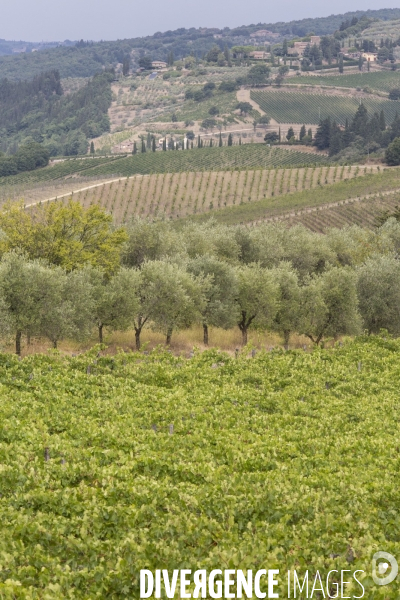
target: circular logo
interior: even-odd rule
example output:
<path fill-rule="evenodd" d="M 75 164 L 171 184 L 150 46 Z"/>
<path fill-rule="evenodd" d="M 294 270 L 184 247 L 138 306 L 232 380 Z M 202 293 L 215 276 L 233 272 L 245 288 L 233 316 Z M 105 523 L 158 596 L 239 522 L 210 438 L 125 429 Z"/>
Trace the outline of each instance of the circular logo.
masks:
<path fill-rule="evenodd" d="M 372 577 L 375 583 L 382 586 L 390 584 L 397 577 L 398 571 L 398 565 L 397 561 L 394 556 L 384 551 L 380 551 L 375 553 L 372 560 Z M 391 570 L 388 575 L 384 576 L 388 571 L 391 566 Z M 385 561 L 377 563 L 381 558 Z"/>

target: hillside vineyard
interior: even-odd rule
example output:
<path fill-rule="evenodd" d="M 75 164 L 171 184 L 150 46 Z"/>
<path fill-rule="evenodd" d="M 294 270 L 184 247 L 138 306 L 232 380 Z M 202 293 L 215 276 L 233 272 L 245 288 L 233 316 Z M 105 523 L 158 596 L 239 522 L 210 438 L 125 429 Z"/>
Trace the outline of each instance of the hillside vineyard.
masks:
<path fill-rule="evenodd" d="M 156 30 L 162 2 L 129 3 L 104 21 L 99 4 L 89 17 L 81 8 L 78 21 L 67 18 L 77 0 L 57 4 L 58 14 L 35 5 L 36 22 L 51 35 L 64 30 L 63 42 L 21 41 L 26 11 L 13 23 L 11 4 L 5 26 L 16 32 L 14 42 L 0 38 L 0 600 L 119 600 L 211 598 L 364 598 L 368 600 L 398 600 L 400 551 L 399 497 L 400 255 L 400 8 L 366 10 L 274 23 L 265 22 L 267 12 L 242 5 L 239 19 L 231 2 L 201 10 L 209 27 L 202 27 L 188 2 L 182 27 L 122 40 L 124 25 L 132 33 L 149 21 Z M 230 10 L 233 27 L 212 27 L 220 10 Z M 171 23 L 181 8 L 177 0 L 167 4 Z M 31 18 L 29 40 L 41 39 Z M 85 34 L 74 40 L 77 25 Z M 304 3 L 296 10 L 310 13 Z"/>

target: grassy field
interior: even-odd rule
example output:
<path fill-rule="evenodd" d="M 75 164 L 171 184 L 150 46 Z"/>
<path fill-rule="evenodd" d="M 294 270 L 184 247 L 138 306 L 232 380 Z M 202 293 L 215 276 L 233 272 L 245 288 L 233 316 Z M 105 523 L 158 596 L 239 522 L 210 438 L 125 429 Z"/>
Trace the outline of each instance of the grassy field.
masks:
<path fill-rule="evenodd" d="M 334 166 L 319 167 L 259 170 L 192 172 L 161 174 L 119 180 L 74 194 L 74 199 L 86 206 L 93 204 L 99 204 L 112 214 L 117 223 L 125 222 L 133 215 L 139 215 L 143 217 L 166 216 L 175 218 L 204 213 L 211 214 L 213 210 L 312 189 L 360 176 L 376 171 L 377 167 Z"/>
<path fill-rule="evenodd" d="M 344 202 L 350 199 L 356 199 L 368 196 L 377 196 L 382 193 L 391 191 L 400 190 L 400 169 L 386 169 L 378 173 L 371 174 L 325 186 L 323 191 L 319 188 L 271 198 L 262 199 L 256 202 L 250 202 L 213 211 L 212 215 L 219 223 L 232 224 L 254 222 L 275 218 L 280 218 L 284 215 L 292 215 L 296 217 L 297 212 L 307 209 L 320 207 L 322 211 L 324 205 L 333 203 Z M 192 216 L 191 220 L 203 221 L 209 218 L 209 214 Z"/>
<path fill-rule="evenodd" d="M 287 85 L 293 81 L 297 84 L 303 84 L 350 88 L 361 89 L 368 87 L 374 90 L 384 92 L 389 92 L 390 90 L 399 86 L 399 73 L 391 71 L 377 71 L 377 72 L 334 75 L 321 75 L 311 76 L 303 75 L 292 80 L 288 80 Z"/>
<path fill-rule="evenodd" d="M 338 123 L 344 125 L 346 120 L 352 119 L 359 105 L 359 99 L 351 97 L 316 94 L 312 94 L 296 91 L 291 92 L 283 91 L 259 91 L 251 90 L 251 97 L 267 115 L 271 117 L 279 123 L 319 123 L 320 119 L 330 118 Z M 395 117 L 396 113 L 400 113 L 400 102 L 387 100 L 364 98 L 363 103 L 370 113 L 384 111 L 386 123 L 390 124 Z"/>
<path fill-rule="evenodd" d="M 358 598 L 362 592 L 349 571 L 357 571 L 369 599 L 397 600 L 397 584 L 380 589 L 371 579 L 371 555 L 383 548 L 395 556 L 400 556 L 398 509 L 398 383 L 400 375 L 400 342 L 374 336 L 349 342 L 332 350 L 259 352 L 252 360 L 245 351 L 238 359 L 212 350 L 187 359 L 159 351 L 149 354 L 97 355 L 98 350 L 71 359 L 53 354 L 31 356 L 20 361 L 11 355 L 0 355 L 1 485 L 0 514 L 2 521 L 0 587 L 1 597 L 57 600 L 99 598 L 139 598 L 138 577 L 139 569 L 226 569 L 278 569 L 278 596 L 285 597 L 287 570 L 296 569 L 302 580 L 306 570 L 319 571 L 324 582 L 330 570 L 347 570 L 345 595 Z"/>

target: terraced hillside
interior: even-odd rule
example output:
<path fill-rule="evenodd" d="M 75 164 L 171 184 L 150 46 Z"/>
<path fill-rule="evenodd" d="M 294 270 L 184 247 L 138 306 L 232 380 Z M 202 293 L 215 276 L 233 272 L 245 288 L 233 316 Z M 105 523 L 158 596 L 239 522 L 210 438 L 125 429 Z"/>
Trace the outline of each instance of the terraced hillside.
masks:
<path fill-rule="evenodd" d="M 313 94 L 296 91 L 291 92 L 283 91 L 261 91 L 251 90 L 251 99 L 258 104 L 265 113 L 279 123 L 313 123 L 318 124 L 320 120 L 329 117 L 344 126 L 346 119 L 351 120 L 359 105 L 359 99 L 348 96 Z M 370 114 L 383 110 L 387 125 L 394 120 L 396 113 L 400 113 L 400 102 L 375 98 L 366 98 L 362 100 Z"/>
<path fill-rule="evenodd" d="M 377 167 L 337 166 L 255 170 L 190 172 L 159 174 L 120 179 L 99 185 L 91 185 L 73 195 L 74 200 L 78 200 L 84 205 L 99 204 L 111 213 L 117 223 L 125 222 L 131 215 L 150 216 L 166 216 L 175 218 L 205 213 L 211 215 L 213 210 L 281 196 L 322 187 L 333 183 L 352 179 L 377 171 Z M 65 195 L 65 200 L 71 195 Z"/>

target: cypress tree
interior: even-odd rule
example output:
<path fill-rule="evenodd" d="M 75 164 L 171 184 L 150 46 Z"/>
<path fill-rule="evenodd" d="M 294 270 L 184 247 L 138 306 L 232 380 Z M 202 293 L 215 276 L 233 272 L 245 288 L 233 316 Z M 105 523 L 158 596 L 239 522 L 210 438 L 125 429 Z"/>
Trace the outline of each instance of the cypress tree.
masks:
<path fill-rule="evenodd" d="M 222 134 L 220 131 L 219 142 L 219 147 L 222 147 L 223 145 Z"/>
<path fill-rule="evenodd" d="M 329 147 L 329 155 L 332 156 L 338 153 L 342 148 L 342 138 L 340 129 L 337 125 L 335 121 L 332 124 L 330 136 Z"/>
<path fill-rule="evenodd" d="M 93 155 L 95 154 L 94 142 L 92 141 L 90 145 L 90 154 Z"/>
<path fill-rule="evenodd" d="M 228 136 L 228 140 L 227 144 L 228 146 L 232 146 L 233 144 L 233 140 L 232 135 L 230 132 Z"/>
<path fill-rule="evenodd" d="M 156 143 L 155 136 L 153 136 L 152 139 L 152 151 L 155 152 L 156 150 Z"/>
<path fill-rule="evenodd" d="M 230 60 L 230 53 L 227 45 L 225 43 L 224 52 L 224 57 L 227 63 L 229 64 Z"/>
<path fill-rule="evenodd" d="M 330 139 L 332 126 L 330 116 L 327 119 L 321 120 L 316 132 L 315 140 L 315 144 L 319 150 L 322 150 L 330 147 Z"/>
<path fill-rule="evenodd" d="M 293 137 L 295 137 L 294 131 L 293 127 L 290 127 L 286 136 L 286 138 L 289 142 Z"/>
<path fill-rule="evenodd" d="M 133 144 L 133 149 L 132 154 L 135 155 L 137 154 L 137 145 L 135 140 Z"/>
<path fill-rule="evenodd" d="M 144 139 L 142 139 L 142 141 L 141 152 L 144 153 L 146 152 L 146 145 Z"/>
<path fill-rule="evenodd" d="M 130 60 L 129 56 L 125 56 L 123 60 L 123 76 L 127 76 L 129 74 L 130 66 Z"/>
<path fill-rule="evenodd" d="M 201 148 L 201 139 L 199 134 L 198 136 L 198 140 L 197 147 L 200 148 Z"/>
<path fill-rule="evenodd" d="M 351 133 L 349 123 L 347 118 L 346 117 L 345 128 L 343 134 L 342 133 L 343 146 L 346 147 L 350 144 L 352 136 Z"/>
<path fill-rule="evenodd" d="M 240 136 L 239 139 L 239 145 L 242 145 L 242 140 Z"/>
<path fill-rule="evenodd" d="M 385 117 L 383 110 L 381 110 L 380 117 L 380 127 L 381 131 L 382 131 L 386 130 L 386 126 Z"/>
<path fill-rule="evenodd" d="M 210 149 L 213 145 L 213 141 L 211 137 L 210 142 Z"/>

